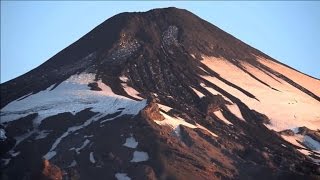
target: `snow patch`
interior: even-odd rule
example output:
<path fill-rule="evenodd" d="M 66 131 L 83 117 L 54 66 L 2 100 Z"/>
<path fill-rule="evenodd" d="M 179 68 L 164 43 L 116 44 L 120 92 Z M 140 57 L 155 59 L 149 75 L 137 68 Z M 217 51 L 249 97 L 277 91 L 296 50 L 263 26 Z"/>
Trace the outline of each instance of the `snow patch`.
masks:
<path fill-rule="evenodd" d="M 115 176 L 116 179 L 119 180 L 131 180 L 131 178 L 126 175 L 128 174 L 124 173 L 116 173 Z"/>
<path fill-rule="evenodd" d="M 311 150 L 318 151 L 320 154 L 320 143 L 309 136 L 307 134 L 305 137 L 304 135 L 303 144 L 305 145 L 311 149 Z"/>
<path fill-rule="evenodd" d="M 96 162 L 93 155 L 93 152 L 90 152 L 89 158 L 91 163 L 95 163 Z"/>
<path fill-rule="evenodd" d="M 69 127 L 67 131 L 64 133 L 58 138 L 56 140 L 49 151 L 44 157 L 45 158 L 48 160 L 49 160 L 56 155 L 55 151 L 54 150 L 60 143 L 62 139 L 63 139 L 73 132 L 74 132 L 85 127 L 98 120 L 104 115 L 102 114 L 98 114 L 94 116 L 93 117 L 86 121 L 81 125 L 77 126 Z M 55 153 L 52 153 L 53 152 Z"/>
<path fill-rule="evenodd" d="M 21 100 L 33 94 L 31 93 L 28 94 L 23 96 L 17 99 L 17 101 Z"/>
<path fill-rule="evenodd" d="M 288 142 L 290 142 L 292 144 L 301 148 L 305 148 L 304 146 L 299 143 L 300 142 L 302 141 L 303 137 L 304 136 L 300 135 L 297 134 L 293 136 L 289 136 L 281 135 L 282 138 Z"/>
<path fill-rule="evenodd" d="M 49 131 L 44 130 L 42 131 L 37 132 L 38 134 L 35 138 L 35 140 L 37 140 L 41 139 L 46 138 L 49 133 L 50 135 Z"/>
<path fill-rule="evenodd" d="M 77 162 L 74 160 L 73 160 L 68 167 L 68 168 L 73 167 L 77 165 Z"/>
<path fill-rule="evenodd" d="M 6 134 L 5 136 L 6 133 L 4 129 L 0 128 L 0 141 L 3 141 L 7 139 Z"/>
<path fill-rule="evenodd" d="M 298 147 L 297 150 L 301 149 L 299 148 L 304 149 L 309 148 L 310 150 L 315 152 L 320 153 L 320 143 L 309 136 L 308 135 L 294 134 L 293 136 L 289 136 L 281 135 L 282 138 L 288 142 Z"/>
<path fill-rule="evenodd" d="M 80 154 L 80 151 L 87 146 L 90 142 L 87 138 L 80 147 L 75 149 L 76 153 L 79 154 Z"/>
<path fill-rule="evenodd" d="M 12 157 L 14 157 L 18 156 L 21 152 L 19 150 L 18 152 L 12 153 L 11 154 Z"/>
<path fill-rule="evenodd" d="M 137 147 L 138 145 L 138 143 L 135 138 L 131 136 L 132 137 L 126 138 L 126 142 L 122 145 L 128 147 L 129 148 L 133 148 L 133 149 Z"/>
<path fill-rule="evenodd" d="M 311 154 L 310 151 L 303 149 L 297 149 L 298 151 L 307 156 L 309 156 Z"/>
<path fill-rule="evenodd" d="M 125 76 L 120 76 L 119 79 L 123 82 L 128 82 L 129 79 Z"/>
<path fill-rule="evenodd" d="M 196 89 L 191 87 L 190 87 L 198 96 L 200 98 L 204 97 L 205 95 Z"/>
<path fill-rule="evenodd" d="M 0 160 L 4 163 L 0 163 L 3 164 L 5 166 L 7 166 L 11 160 L 12 159 L 8 158 L 6 159 L 2 159 Z"/>
<path fill-rule="evenodd" d="M 180 125 L 182 125 L 193 129 L 196 128 L 200 128 L 205 130 L 209 132 L 212 136 L 217 137 L 217 135 L 213 133 L 209 130 L 202 126 L 198 124 L 194 125 L 187 122 L 183 119 L 179 117 L 172 117 L 166 114 L 167 113 L 160 112 L 160 114 L 162 114 L 165 119 L 160 121 L 159 120 L 155 120 L 156 123 L 160 125 L 167 125 L 173 129 L 175 133 L 178 137 L 181 137 L 180 132 Z"/>
<path fill-rule="evenodd" d="M 169 112 L 172 108 L 168 106 L 161 104 L 157 103 L 158 107 L 162 110 L 166 112 Z"/>
<path fill-rule="evenodd" d="M 221 111 L 223 110 L 218 110 L 220 111 L 215 111 L 214 114 L 221 120 L 228 125 L 232 125 L 232 123 L 225 118 Z"/>
<path fill-rule="evenodd" d="M 234 105 L 226 105 L 230 112 L 232 113 L 241 120 L 245 121 L 239 108 L 236 104 L 232 104 Z"/>
<path fill-rule="evenodd" d="M 217 135 L 209 130 L 203 126 L 197 123 L 196 122 L 196 127 L 202 129 L 206 131 L 210 134 L 215 137 L 219 137 Z"/>
<path fill-rule="evenodd" d="M 172 117 L 166 114 L 167 113 L 160 112 L 164 117 L 166 119 L 159 121 L 160 120 L 155 120 L 156 123 L 160 125 L 167 125 L 172 128 L 178 137 L 180 137 L 180 125 L 183 125 L 190 128 L 196 128 L 196 126 L 187 122 L 183 119 L 179 117 Z"/>
<path fill-rule="evenodd" d="M 295 128 L 290 129 L 296 134 L 299 132 L 299 127 L 295 127 Z"/>
<path fill-rule="evenodd" d="M 42 157 L 46 159 L 49 160 L 57 154 L 56 151 L 50 151 L 45 155 Z"/>
<path fill-rule="evenodd" d="M 121 84 L 123 87 L 126 93 L 131 96 L 137 99 L 142 100 L 142 99 L 139 95 L 140 93 L 133 88 L 127 85 L 127 83 L 121 83 Z"/>
<path fill-rule="evenodd" d="M 132 160 L 129 162 L 138 162 L 147 161 L 149 158 L 148 153 L 140 151 L 134 151 Z"/>
<path fill-rule="evenodd" d="M 281 135 L 282 138 L 293 145 L 297 146 L 296 149 L 301 153 L 305 155 L 315 163 L 320 164 L 320 159 L 316 159 L 311 156 L 314 155 L 318 157 L 314 152 L 319 153 L 320 153 L 320 143 L 315 140 L 309 136 L 307 135 L 297 134 L 298 132 L 298 127 L 290 129 L 292 130 L 296 133 L 295 134 L 290 136 L 286 135 Z M 282 146 L 286 147 L 285 145 L 281 144 Z"/>
<path fill-rule="evenodd" d="M 93 134 L 91 135 L 85 135 L 84 138 L 89 138 L 95 136 Z"/>
<path fill-rule="evenodd" d="M 205 89 L 209 91 L 212 95 L 221 95 L 225 100 L 230 102 L 231 104 L 232 101 L 230 99 L 223 95 L 219 92 L 212 88 L 207 86 L 203 83 L 200 83 L 200 86 L 204 87 Z"/>
<path fill-rule="evenodd" d="M 117 117 L 118 117 L 117 115 L 116 117 L 110 118 L 100 121 L 100 124 L 103 124 L 105 122 L 110 121 L 116 118 Z M 99 126 L 101 127 L 105 126 L 103 125 Z"/>
<path fill-rule="evenodd" d="M 11 149 L 13 149 L 23 141 L 30 137 L 30 136 L 36 132 L 36 130 L 31 130 L 33 131 L 30 131 L 17 137 L 15 137 L 16 142 L 14 147 Z"/>

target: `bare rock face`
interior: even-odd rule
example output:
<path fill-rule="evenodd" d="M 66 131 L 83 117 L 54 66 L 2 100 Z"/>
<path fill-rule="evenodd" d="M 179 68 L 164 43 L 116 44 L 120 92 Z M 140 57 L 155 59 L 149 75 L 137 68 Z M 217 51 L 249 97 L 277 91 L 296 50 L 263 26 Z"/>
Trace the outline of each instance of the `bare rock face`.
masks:
<path fill-rule="evenodd" d="M 216 111 L 220 110 L 223 106 L 223 105 L 227 104 L 227 103 L 223 97 L 220 95 L 218 95 L 213 98 L 206 97 L 202 98 L 201 99 L 199 106 L 204 113 L 205 111 L 208 115 Z"/>
<path fill-rule="evenodd" d="M 290 129 L 286 129 L 288 130 L 284 130 L 280 132 L 279 133 L 283 135 L 289 136 L 293 136 L 295 133 Z"/>
<path fill-rule="evenodd" d="M 103 90 L 100 88 L 99 87 L 97 83 L 89 83 L 88 85 L 90 88 L 90 90 L 99 91 Z"/>
<path fill-rule="evenodd" d="M 310 120 L 289 113 L 302 102 L 307 108 L 308 114 L 295 108 L 295 112 L 314 118 L 313 107 L 320 107 L 318 92 L 304 82 L 309 81 L 317 85 L 318 81 L 284 65 L 187 11 L 175 8 L 164 8 L 141 13 L 121 13 L 105 21 L 80 39 L 37 68 L 15 79 L 1 84 L 0 156 L 1 162 L 1 179 L 64 179 L 68 180 L 111 179 L 205 179 L 319 179 L 319 131 Z M 292 96 L 297 96 L 299 101 L 292 102 Z M 286 114 L 279 118 L 278 114 Z M 284 108 L 272 107 L 279 105 Z"/>
<path fill-rule="evenodd" d="M 160 110 L 158 106 L 154 100 L 152 100 L 149 104 L 143 111 L 143 113 L 142 111 L 144 117 L 152 120 L 160 120 L 160 121 L 164 119 L 164 117 L 160 114 Z"/>
<path fill-rule="evenodd" d="M 43 168 L 40 179 L 43 180 L 62 180 L 63 174 L 59 167 L 55 166 L 56 165 L 50 164 L 51 163 L 47 160 L 43 160 Z"/>
<path fill-rule="evenodd" d="M 320 132 L 319 130 L 315 131 L 316 130 L 310 130 L 309 128 L 305 127 L 299 127 L 298 130 L 298 134 L 305 135 L 307 135 L 317 140 L 318 141 L 320 141 Z"/>

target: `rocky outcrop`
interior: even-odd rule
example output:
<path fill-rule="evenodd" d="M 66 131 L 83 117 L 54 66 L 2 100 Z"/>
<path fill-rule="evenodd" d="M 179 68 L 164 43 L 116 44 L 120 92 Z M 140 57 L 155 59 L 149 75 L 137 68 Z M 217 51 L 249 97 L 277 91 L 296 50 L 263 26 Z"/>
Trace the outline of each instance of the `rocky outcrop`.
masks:
<path fill-rule="evenodd" d="M 60 168 L 53 164 L 52 164 L 47 160 L 43 160 L 42 171 L 39 179 L 42 180 L 62 180 L 63 174 L 63 173 L 60 169 Z"/>

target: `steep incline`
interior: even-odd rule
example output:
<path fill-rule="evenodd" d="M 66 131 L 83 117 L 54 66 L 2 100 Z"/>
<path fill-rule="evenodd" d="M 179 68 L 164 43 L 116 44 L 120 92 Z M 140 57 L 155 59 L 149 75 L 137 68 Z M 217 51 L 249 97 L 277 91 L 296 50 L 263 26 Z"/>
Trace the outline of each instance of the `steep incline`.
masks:
<path fill-rule="evenodd" d="M 110 18 L 83 37 L 35 69 L 22 76 L 1 85 L 1 140 L 1 177 L 12 179 L 56 179 L 161 179 L 250 179 L 259 176 L 268 179 L 319 178 L 320 144 L 320 81 L 299 72 L 282 64 L 187 11 L 174 8 L 157 9 L 142 13 L 123 13 Z"/>

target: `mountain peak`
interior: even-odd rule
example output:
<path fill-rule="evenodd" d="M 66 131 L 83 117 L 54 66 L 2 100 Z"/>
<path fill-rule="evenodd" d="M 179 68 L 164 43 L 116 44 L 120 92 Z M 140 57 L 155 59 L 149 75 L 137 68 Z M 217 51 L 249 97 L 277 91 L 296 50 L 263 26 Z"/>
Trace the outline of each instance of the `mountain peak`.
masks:
<path fill-rule="evenodd" d="M 117 15 L 119 15 L 126 14 L 124 15 L 137 14 L 142 15 L 159 14 L 168 14 L 172 15 L 177 14 L 183 14 L 181 13 L 188 14 L 192 14 L 191 12 L 185 9 L 183 9 L 175 7 L 172 6 L 172 7 L 159 8 L 151 9 L 147 11 L 131 12 L 124 12 Z"/>
<path fill-rule="evenodd" d="M 87 179 L 228 179 L 247 179 L 251 177 L 263 176 L 269 179 L 289 179 L 293 177 L 301 179 L 317 179 L 319 175 L 319 159 L 320 139 L 319 132 L 320 82 L 296 71 L 276 61 L 188 11 L 175 8 L 153 9 L 146 12 L 122 13 L 107 20 L 40 66 L 22 76 L 1 85 L 0 144 L 1 172 L 9 179 L 34 179 L 33 174 L 46 178 Z"/>
<path fill-rule="evenodd" d="M 177 32 L 179 42 L 190 52 L 195 55 L 204 54 L 217 57 L 221 56 L 227 59 L 244 60 L 249 60 L 254 62 L 256 55 L 271 58 L 263 53 L 253 48 L 213 25 L 197 16 L 189 11 L 173 7 L 154 9 L 145 12 L 136 12 L 119 14 L 126 23 L 123 24 L 122 30 L 149 44 L 160 46 L 159 40 L 163 33 L 167 30 L 169 26 L 173 26 L 177 27 Z M 108 20 L 104 22 L 110 21 Z"/>

